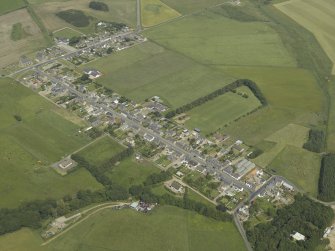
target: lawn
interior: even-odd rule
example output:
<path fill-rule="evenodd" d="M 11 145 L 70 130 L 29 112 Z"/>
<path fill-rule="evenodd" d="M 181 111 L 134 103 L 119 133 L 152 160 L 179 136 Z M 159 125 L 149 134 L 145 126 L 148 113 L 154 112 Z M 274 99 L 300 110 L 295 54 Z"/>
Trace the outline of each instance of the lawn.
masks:
<path fill-rule="evenodd" d="M 2 15 L 6 13 L 8 13 L 15 10 L 22 8 L 26 6 L 23 0 L 2 0 L 0 6 L 0 15 Z"/>
<path fill-rule="evenodd" d="M 237 93 L 230 92 L 220 96 L 204 104 L 193 109 L 187 113 L 190 117 L 190 119 L 186 121 L 185 125 L 191 129 L 195 128 L 199 128 L 204 135 L 206 135 L 233 122 L 237 119 L 248 113 L 255 109 L 261 105 L 259 101 L 247 87 L 236 88 Z M 237 94 L 240 93 L 247 94 L 249 98 L 245 98 Z"/>
<path fill-rule="evenodd" d="M 78 133 L 79 127 L 71 122 L 58 115 L 58 108 L 19 84 L 3 78 L 0 82 L 1 93 L 0 94 L 0 114 L 1 118 L 0 131 L 0 157 L 2 164 L 0 167 L 1 172 L 0 185 L 0 207 L 14 207 L 23 201 L 28 201 L 36 199 L 53 198 L 58 198 L 68 194 L 74 193 L 80 189 L 88 188 L 96 189 L 101 187 L 90 175 L 86 170 L 80 170 L 65 177 L 61 177 L 50 168 L 50 164 L 69 154 L 75 150 L 89 142 L 89 138 L 84 135 Z"/>
<path fill-rule="evenodd" d="M 78 154 L 83 157 L 89 162 L 94 165 L 98 166 L 102 164 L 106 161 L 107 161 L 116 154 L 120 152 L 124 149 L 124 147 L 112 139 L 108 136 L 103 136 L 105 137 L 100 138 L 96 141 L 79 152 Z"/>
<path fill-rule="evenodd" d="M 274 66 L 296 66 L 295 60 L 288 52 L 285 48 L 278 34 L 269 26 L 265 23 L 261 22 L 239 22 L 208 10 L 197 14 L 188 16 L 175 22 L 171 22 L 155 28 L 149 29 L 144 32 L 148 37 L 164 47 L 173 50 L 204 64 L 215 65 Z"/>
<path fill-rule="evenodd" d="M 313 33 L 316 37 L 318 41 L 334 64 L 335 62 L 335 2 L 328 0 L 317 0 L 319 1 L 311 0 L 292 0 L 287 2 L 279 3 L 274 6 L 287 15 L 301 25 Z M 333 68 L 333 74 L 335 74 L 335 65 Z"/>
<path fill-rule="evenodd" d="M 115 183 L 126 188 L 127 189 L 133 185 L 138 185 L 143 183 L 148 176 L 154 173 L 159 173 L 160 169 L 152 163 L 148 161 L 143 161 L 139 162 L 132 156 L 121 161 L 118 165 L 114 167 L 109 171 L 108 170 L 108 175 L 111 179 Z"/>
<path fill-rule="evenodd" d="M 229 222 L 218 222 L 195 213 L 174 207 L 164 206 L 156 209 L 150 214 L 143 214 L 130 209 L 126 209 L 118 211 L 106 209 L 96 214 L 72 229 L 62 236 L 45 246 L 40 246 L 42 241 L 36 233 L 28 229 L 23 229 L 19 231 L 0 237 L 0 246 L 4 247 L 8 247 L 10 251 L 28 250 L 45 251 L 59 250 L 66 251 L 75 250 L 82 251 L 95 250 L 93 251 L 106 250 L 121 250 L 154 251 L 158 250 L 165 251 L 171 250 L 180 251 L 184 251 L 188 250 L 197 251 L 209 250 L 214 251 L 219 250 L 236 251 L 245 250 L 243 241 L 233 223 Z"/>
<path fill-rule="evenodd" d="M 161 97 L 169 106 L 175 108 L 207 94 L 232 82 L 234 79 L 225 74 L 220 70 L 216 70 L 206 66 L 197 63 L 181 55 L 150 42 L 147 42 L 123 51 L 119 52 L 85 65 L 81 68 L 93 67 L 103 72 L 103 76 L 97 80 L 99 84 L 109 87 L 117 92 L 130 98 L 138 102 L 142 102 L 146 99 L 156 95 Z"/>
<path fill-rule="evenodd" d="M 309 71 L 301 69 L 280 67 L 276 68 L 270 67 L 222 67 L 227 73 L 231 74 L 237 78 L 247 78 L 253 80 L 258 86 L 266 98 L 269 104 L 268 106 L 240 120 L 224 129 L 225 131 L 238 137 L 245 141 L 251 145 L 255 145 L 287 125 L 292 123 L 299 124 L 309 127 L 321 123 L 325 115 L 323 111 L 325 104 L 321 90 L 317 84 L 315 79 Z"/>
<path fill-rule="evenodd" d="M 53 33 L 53 34 L 55 37 L 66 38 L 71 38 L 76 36 L 80 36 L 84 34 L 71 28 L 66 27 L 66 28 L 59 30 Z"/>
<path fill-rule="evenodd" d="M 269 169 L 275 169 L 276 173 L 285 177 L 311 195 L 316 197 L 318 192 L 318 184 L 320 168 L 320 157 L 318 154 L 310 152 L 304 149 L 293 146 L 286 146 L 283 151 L 279 154 L 269 166 Z"/>
<path fill-rule="evenodd" d="M 159 0 L 142 0 L 141 3 L 141 13 L 142 23 L 144 27 L 148 27 L 156 25 L 177 17 L 181 15 L 178 12 Z"/>

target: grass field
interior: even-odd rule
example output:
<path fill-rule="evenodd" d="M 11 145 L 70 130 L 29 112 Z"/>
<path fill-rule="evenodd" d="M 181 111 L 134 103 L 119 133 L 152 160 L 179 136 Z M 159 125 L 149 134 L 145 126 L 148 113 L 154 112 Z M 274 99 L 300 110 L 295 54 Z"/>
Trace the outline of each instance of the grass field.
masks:
<path fill-rule="evenodd" d="M 90 0 L 80 0 L 58 1 L 53 1 L 29 0 L 29 1 L 37 14 L 42 20 L 47 29 L 54 31 L 65 27 L 76 28 L 63 20 L 57 17 L 56 13 L 67 10 L 72 9 L 83 11 L 86 15 L 91 17 L 92 19 L 89 26 L 83 28 L 77 29 L 85 33 L 90 33 L 94 31 L 94 26 L 95 20 L 101 20 L 119 22 L 125 23 L 131 26 L 136 26 L 136 0 L 115 0 L 111 1 L 105 0 L 100 0 L 109 6 L 109 11 L 107 12 L 99 11 L 89 8 L 89 4 Z"/>
<path fill-rule="evenodd" d="M 101 71 L 104 75 L 96 81 L 101 84 L 111 88 L 117 92 L 130 98 L 138 102 L 142 102 L 146 99 L 156 95 L 161 97 L 166 103 L 172 107 L 177 107 L 194 100 L 199 97 L 207 94 L 232 82 L 234 79 L 221 71 L 199 64 L 179 54 L 161 47 L 151 42 L 147 42 L 126 50 L 112 54 L 112 55 L 82 66 L 81 68 L 93 67 Z"/>
<path fill-rule="evenodd" d="M 121 250 L 154 251 L 158 250 L 165 251 L 171 250 L 180 251 L 184 251 L 188 250 L 197 251 L 209 250 L 214 251 L 219 250 L 236 251 L 245 250 L 243 241 L 233 223 L 218 222 L 204 217 L 192 212 L 173 207 L 166 206 L 155 209 L 152 214 L 144 214 L 128 209 L 116 211 L 106 209 L 93 216 L 46 246 L 40 246 L 41 240 L 37 234 L 29 229 L 25 229 L 0 237 L 0 246 L 10 248 L 5 251 L 33 250 L 38 251 L 53 251 L 60 250 L 65 251 L 76 250 L 80 251 Z"/>
<path fill-rule="evenodd" d="M 191 129 L 195 128 L 199 128 L 204 135 L 206 135 L 235 121 L 234 120 L 239 118 L 255 109 L 261 105 L 259 101 L 247 87 L 236 88 L 237 93 L 230 92 L 216 98 L 204 104 L 193 109 L 187 113 L 190 117 L 190 119 L 186 121 L 185 125 Z M 238 94 L 238 92 L 243 93 L 248 95 L 248 98 L 245 98 Z"/>
<path fill-rule="evenodd" d="M 279 154 L 269 166 L 270 169 L 276 170 L 277 174 L 281 175 L 285 177 L 289 180 L 293 182 L 311 195 L 316 197 L 318 192 L 318 184 L 320 169 L 320 156 L 317 154 L 308 151 L 304 149 L 293 146 L 286 146 L 284 150 Z"/>
<path fill-rule="evenodd" d="M 124 187 L 127 189 L 133 185 L 138 185 L 143 183 L 147 177 L 151 174 L 160 172 L 160 169 L 152 163 L 148 161 L 139 162 L 132 156 L 122 161 L 116 166 L 111 169 L 108 173 L 108 175 L 114 183 Z"/>
<path fill-rule="evenodd" d="M 311 0 L 293 0 L 277 4 L 275 6 L 284 13 L 301 25 L 309 30 L 314 34 L 321 45 L 331 60 L 335 63 L 335 2 L 330 0 L 317 0 L 319 1 Z M 335 74 L 335 65 L 333 68 L 333 74 Z"/>
<path fill-rule="evenodd" d="M 269 164 L 270 164 L 275 157 L 288 145 L 297 147 L 302 149 L 303 144 L 307 141 L 309 130 L 309 128 L 294 124 L 290 124 L 274 133 L 270 136 L 265 139 L 265 141 L 261 142 L 256 146 L 263 150 L 265 152 L 253 161 L 260 166 L 265 168 Z M 266 145 L 270 145 L 270 148 L 264 147 Z"/>
<path fill-rule="evenodd" d="M 161 1 L 181 13 L 186 14 L 192 13 L 213 6 L 215 6 L 224 2 L 224 0 L 205 0 L 207 1 L 201 0 L 182 0 L 184 1 L 176 0 L 163 0 Z"/>
<path fill-rule="evenodd" d="M 239 22 L 225 17 L 210 11 L 204 11 L 199 14 L 188 16 L 176 22 L 172 22 L 159 27 L 147 30 L 145 33 L 148 37 L 164 47 L 171 49 L 204 64 L 215 65 L 243 65 L 262 66 L 266 65 L 277 66 L 296 66 L 295 59 L 287 52 L 278 35 L 272 28 L 264 23 L 258 22 Z"/>
<path fill-rule="evenodd" d="M 0 16 L 0 42 L 1 46 L 0 49 L 0 67 L 3 67 L 18 61 L 20 56 L 31 53 L 47 45 L 47 43 L 44 39 L 41 31 L 29 14 L 26 9 L 22 9 Z"/>
<path fill-rule="evenodd" d="M 71 28 L 66 27 L 66 28 L 59 30 L 53 33 L 54 36 L 57 37 L 66 38 L 70 38 L 83 35 L 84 34 Z"/>
<path fill-rule="evenodd" d="M 79 155 L 84 157 L 87 161 L 94 165 L 100 165 L 104 163 L 104 162 L 108 160 L 116 154 L 120 152 L 125 148 L 109 137 L 107 136 L 103 136 L 105 137 L 99 139 L 95 142 L 84 149 L 78 153 Z"/>
<path fill-rule="evenodd" d="M 0 82 L 0 114 L 1 118 L 0 131 L 0 157 L 2 164 L 0 167 L 1 174 L 0 183 L 0 207 L 12 207 L 17 206 L 20 202 L 36 199 L 51 198 L 58 198 L 68 194 L 72 194 L 80 189 L 89 188 L 95 189 L 101 187 L 90 175 L 86 170 L 82 169 L 65 177 L 61 177 L 49 167 L 49 165 L 89 142 L 89 138 L 78 133 L 79 127 L 60 116 L 57 111 L 59 109 L 24 87 L 7 79 L 2 79 Z M 15 115 L 21 117 L 22 122 L 17 121 L 14 117 Z"/>
<path fill-rule="evenodd" d="M 309 71 L 301 69 L 280 67 L 276 68 L 272 67 L 223 67 L 224 71 L 238 78 L 247 78 L 255 81 L 267 99 L 269 105 L 245 118 L 243 118 L 225 129 L 227 132 L 240 137 L 249 144 L 254 145 L 258 144 L 261 140 L 266 138 L 287 125 L 293 123 L 308 126 L 322 123 L 325 115 L 323 111 L 325 105 L 323 99 L 322 93 L 313 76 Z"/>
<path fill-rule="evenodd" d="M 141 13 L 142 23 L 144 27 L 148 27 L 156 25 L 164 22 L 177 17 L 181 15 L 175 10 L 171 8 L 170 7 L 159 0 L 142 0 L 141 3 Z"/>
<path fill-rule="evenodd" d="M 0 6 L 0 15 L 2 15 L 6 13 L 8 13 L 15 10 L 22 8 L 26 5 L 25 4 L 23 0 L 2 0 Z"/>

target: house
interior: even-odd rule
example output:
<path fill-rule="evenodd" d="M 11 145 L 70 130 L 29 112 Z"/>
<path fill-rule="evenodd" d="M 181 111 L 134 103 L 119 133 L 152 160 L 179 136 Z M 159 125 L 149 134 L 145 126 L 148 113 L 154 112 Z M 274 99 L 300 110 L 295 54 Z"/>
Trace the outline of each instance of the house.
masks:
<path fill-rule="evenodd" d="M 101 72 L 97 71 L 99 70 L 91 69 L 84 69 L 83 73 L 84 71 L 84 74 L 90 75 L 89 76 L 90 79 L 95 79 L 100 77 L 101 76 L 102 76 Z"/>
<path fill-rule="evenodd" d="M 145 133 L 143 137 L 145 137 L 143 138 L 149 142 L 153 142 L 155 138 L 155 137 L 149 134 Z"/>
<path fill-rule="evenodd" d="M 170 185 L 169 187 L 173 192 L 178 193 L 182 193 L 184 192 L 184 188 L 179 182 L 175 181 L 173 181 Z"/>
<path fill-rule="evenodd" d="M 64 160 L 59 163 L 59 167 L 62 169 L 67 169 L 74 166 L 76 164 L 75 161 L 74 161 L 71 159 L 66 159 Z"/>
<path fill-rule="evenodd" d="M 19 65 L 22 67 L 26 67 L 33 64 L 33 62 L 26 56 L 24 55 L 20 57 L 19 61 Z"/>
<path fill-rule="evenodd" d="M 202 131 L 198 128 L 194 128 L 194 130 L 196 133 L 200 133 Z"/>
<path fill-rule="evenodd" d="M 238 153 L 242 153 L 245 149 L 240 145 L 235 145 L 231 148 L 234 148 L 232 149 L 238 152 Z"/>
<path fill-rule="evenodd" d="M 306 239 L 306 237 L 300 233 L 298 232 L 294 232 L 294 234 L 289 235 L 296 241 L 305 241 Z"/>
<path fill-rule="evenodd" d="M 207 170 L 204 166 L 201 165 L 197 167 L 196 170 L 201 173 L 204 174 L 205 174 Z"/>

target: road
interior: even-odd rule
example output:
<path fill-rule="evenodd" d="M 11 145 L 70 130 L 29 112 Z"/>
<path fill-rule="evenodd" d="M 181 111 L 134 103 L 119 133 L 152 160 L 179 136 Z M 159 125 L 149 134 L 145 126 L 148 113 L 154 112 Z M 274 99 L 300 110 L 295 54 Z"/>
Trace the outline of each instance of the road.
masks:
<path fill-rule="evenodd" d="M 137 32 L 141 32 L 142 30 L 142 26 L 141 11 L 141 0 L 137 0 L 136 5 L 137 5 L 136 9 L 137 13 Z"/>
<path fill-rule="evenodd" d="M 109 41 L 119 37 L 124 37 L 134 33 L 133 31 L 129 31 L 127 32 L 121 33 L 110 37 L 100 41 L 82 49 L 76 50 L 77 51 L 67 53 L 53 58 L 27 67 L 14 72 L 6 76 L 8 77 L 12 77 L 17 74 L 27 71 L 32 70 L 46 64 L 48 64 L 67 57 L 76 55 L 77 54 L 84 51 L 85 50 L 93 48 L 99 45 L 101 45 Z"/>
<path fill-rule="evenodd" d="M 175 151 L 183 154 L 190 159 L 195 161 L 207 167 L 207 169 L 211 169 L 215 170 L 213 165 L 207 161 L 202 159 L 198 154 L 191 153 L 176 145 L 175 142 L 166 139 L 161 136 L 150 129 L 146 128 L 141 124 L 114 110 L 109 107 L 105 104 L 94 100 L 87 94 L 82 93 L 73 88 L 73 85 L 69 83 L 65 83 L 64 80 L 58 79 L 37 69 L 36 71 L 41 75 L 48 77 L 50 81 L 56 84 L 59 84 L 63 86 L 68 89 L 68 91 L 72 93 L 81 98 L 91 105 L 100 109 L 105 112 L 110 112 L 114 116 L 118 117 L 122 117 L 128 125 L 138 127 L 142 133 L 146 133 L 151 135 L 157 139 L 166 146 L 168 146 Z M 242 187 L 247 191 L 251 191 L 249 187 L 245 183 L 237 180 L 225 172 L 220 175 L 223 176 L 226 181 L 230 183 L 234 183 Z"/>

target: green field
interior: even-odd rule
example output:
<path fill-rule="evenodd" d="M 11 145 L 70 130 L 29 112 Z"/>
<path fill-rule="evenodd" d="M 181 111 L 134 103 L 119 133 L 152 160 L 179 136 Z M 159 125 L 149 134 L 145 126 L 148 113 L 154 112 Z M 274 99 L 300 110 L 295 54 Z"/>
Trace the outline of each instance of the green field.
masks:
<path fill-rule="evenodd" d="M 138 185 L 142 184 L 149 175 L 160 172 L 160 169 L 152 163 L 148 161 L 144 161 L 140 162 L 136 161 L 133 156 L 121 161 L 118 165 L 114 167 L 108 172 L 108 176 L 110 177 L 113 182 L 127 189 L 133 185 Z"/>
<path fill-rule="evenodd" d="M 0 6 L 0 15 L 2 15 L 6 13 L 8 13 L 15 10 L 25 7 L 25 4 L 23 0 L 2 0 Z"/>
<path fill-rule="evenodd" d="M 87 16 L 91 17 L 90 24 L 88 27 L 81 28 L 77 29 L 84 33 L 91 33 L 95 31 L 95 24 L 97 20 L 101 20 L 125 23 L 126 24 L 135 27 L 136 23 L 136 0 L 115 0 L 111 1 L 107 0 L 98 0 L 107 4 L 109 8 L 108 12 L 94 10 L 88 7 L 91 0 L 74 0 L 60 1 L 46 0 L 48 1 L 40 0 L 29 0 L 33 9 L 42 20 L 44 24 L 48 30 L 53 31 L 61 29 L 66 27 L 75 28 L 75 27 L 56 16 L 56 13 L 67 10 L 72 9 L 78 10 L 83 12 Z"/>
<path fill-rule="evenodd" d="M 239 118 L 255 109 L 261 105 L 259 101 L 247 87 L 241 87 L 236 89 L 237 93 L 229 92 L 193 109 L 187 113 L 190 117 L 190 119 L 186 121 L 185 125 L 190 129 L 199 128 L 204 135 L 206 135 L 235 121 L 234 120 Z M 248 98 L 245 98 L 237 94 L 240 92 L 248 95 Z"/>
<path fill-rule="evenodd" d="M 296 66 L 295 60 L 286 50 L 278 34 L 269 26 L 262 22 L 240 22 L 226 18 L 222 15 L 209 11 L 205 11 L 195 15 L 188 16 L 176 22 L 172 22 L 159 27 L 147 30 L 145 33 L 148 37 L 164 47 L 180 53 L 198 62 L 211 65 L 232 65 L 273 66 Z"/>
<path fill-rule="evenodd" d="M 265 168 L 269 164 L 270 164 L 275 157 L 288 145 L 297 147 L 302 148 L 303 144 L 307 141 L 309 130 L 309 128 L 298 125 L 293 124 L 289 124 L 271 135 L 257 145 L 255 146 L 264 151 L 265 152 L 253 161 L 258 165 Z M 268 145 L 269 147 L 264 146 Z"/>
<path fill-rule="evenodd" d="M 46 198 L 58 198 L 68 194 L 74 193 L 80 189 L 89 188 L 96 189 L 100 186 L 90 175 L 86 170 L 80 170 L 65 177 L 61 177 L 49 167 L 50 164 L 57 161 L 82 146 L 89 142 L 89 138 L 78 133 L 79 127 L 60 116 L 57 108 L 53 105 L 26 88 L 17 83 L 7 79 L 2 79 L 0 82 L 0 114 L 1 118 L 0 131 L 0 157 L 2 164 L 0 167 L 1 172 L 0 185 L 0 207 L 12 207 L 17 206 L 20 202 Z"/>
<path fill-rule="evenodd" d="M 184 1 L 176 0 L 163 0 L 161 1 L 173 8 L 179 12 L 183 14 L 188 14 L 193 12 L 200 11 L 203 9 L 213 6 L 215 6 L 224 2 L 223 0 L 205 0 L 207 1 L 201 0 L 182 0 Z"/>
<path fill-rule="evenodd" d="M 71 38 L 76 36 L 80 36 L 84 34 L 71 28 L 67 28 L 69 27 L 62 29 L 55 32 L 52 34 L 56 37 L 65 38 Z"/>
<path fill-rule="evenodd" d="M 11 38 L 13 41 L 17 41 L 22 39 L 29 35 L 23 28 L 21 23 L 17 23 L 12 26 Z"/>
<path fill-rule="evenodd" d="M 282 175 L 295 184 L 311 195 L 316 197 L 318 192 L 318 184 L 320 169 L 320 162 L 321 160 L 319 155 L 315 153 L 310 152 L 304 149 L 293 146 L 286 146 L 283 151 L 279 154 L 269 166 L 269 169 L 273 169 L 276 170 L 276 174 Z"/>
<path fill-rule="evenodd" d="M 99 139 L 78 153 L 79 155 L 83 157 L 89 162 L 94 165 L 98 166 L 102 164 L 106 161 L 107 161 L 116 154 L 120 152 L 125 148 L 108 136 L 104 136 L 104 137 Z"/>
<path fill-rule="evenodd" d="M 301 25 L 306 28 L 313 33 L 316 37 L 318 41 L 334 64 L 335 62 L 335 2 L 330 0 L 292 0 L 286 2 L 280 3 L 275 5 L 278 9 L 287 15 Z M 333 74 L 335 74 L 335 65 L 333 68 Z"/>
<path fill-rule="evenodd" d="M 96 214 L 69 231 L 67 233 L 45 246 L 40 246 L 41 240 L 37 233 L 27 229 L 25 229 L 0 237 L 0 246 L 7 247 L 6 251 L 19 251 L 23 250 L 46 251 L 54 251 L 58 250 L 67 251 L 96 251 L 109 250 L 164 251 L 172 250 L 179 251 L 184 251 L 188 250 L 197 251 L 209 250 L 214 251 L 219 250 L 236 251 L 245 250 L 243 241 L 233 223 L 218 222 L 199 215 L 193 212 L 169 206 L 165 206 L 154 210 L 151 214 L 144 214 L 128 209 L 116 211 L 106 209 Z"/>
<path fill-rule="evenodd" d="M 167 104 L 174 108 L 182 105 L 224 86 L 229 83 L 233 82 L 234 79 L 226 74 L 223 74 L 221 70 L 215 70 L 211 68 L 197 63 L 179 54 L 161 47 L 151 42 L 147 42 L 126 50 L 119 52 L 85 65 L 80 68 L 92 67 L 100 70 L 104 75 L 97 80 L 97 82 L 114 90 L 119 93 L 128 97 L 138 102 L 142 102 L 146 99 L 156 95 L 161 97 Z"/>
<path fill-rule="evenodd" d="M 279 68 L 267 67 L 223 67 L 224 71 L 238 78 L 247 78 L 255 81 L 262 92 L 265 96 L 269 104 L 268 106 L 233 124 L 224 129 L 227 132 L 241 138 L 249 144 L 256 145 L 261 141 L 287 125 L 293 123 L 308 126 L 313 125 L 317 125 L 322 122 L 324 115 L 323 110 L 325 105 L 323 99 L 322 93 L 313 76 L 310 72 L 302 69 L 278 67 Z"/>
<path fill-rule="evenodd" d="M 165 4 L 159 0 L 142 0 L 141 3 L 141 13 L 142 23 L 144 27 L 148 27 L 156 25 L 164 22 L 177 17 L 181 15 L 176 11 Z"/>

